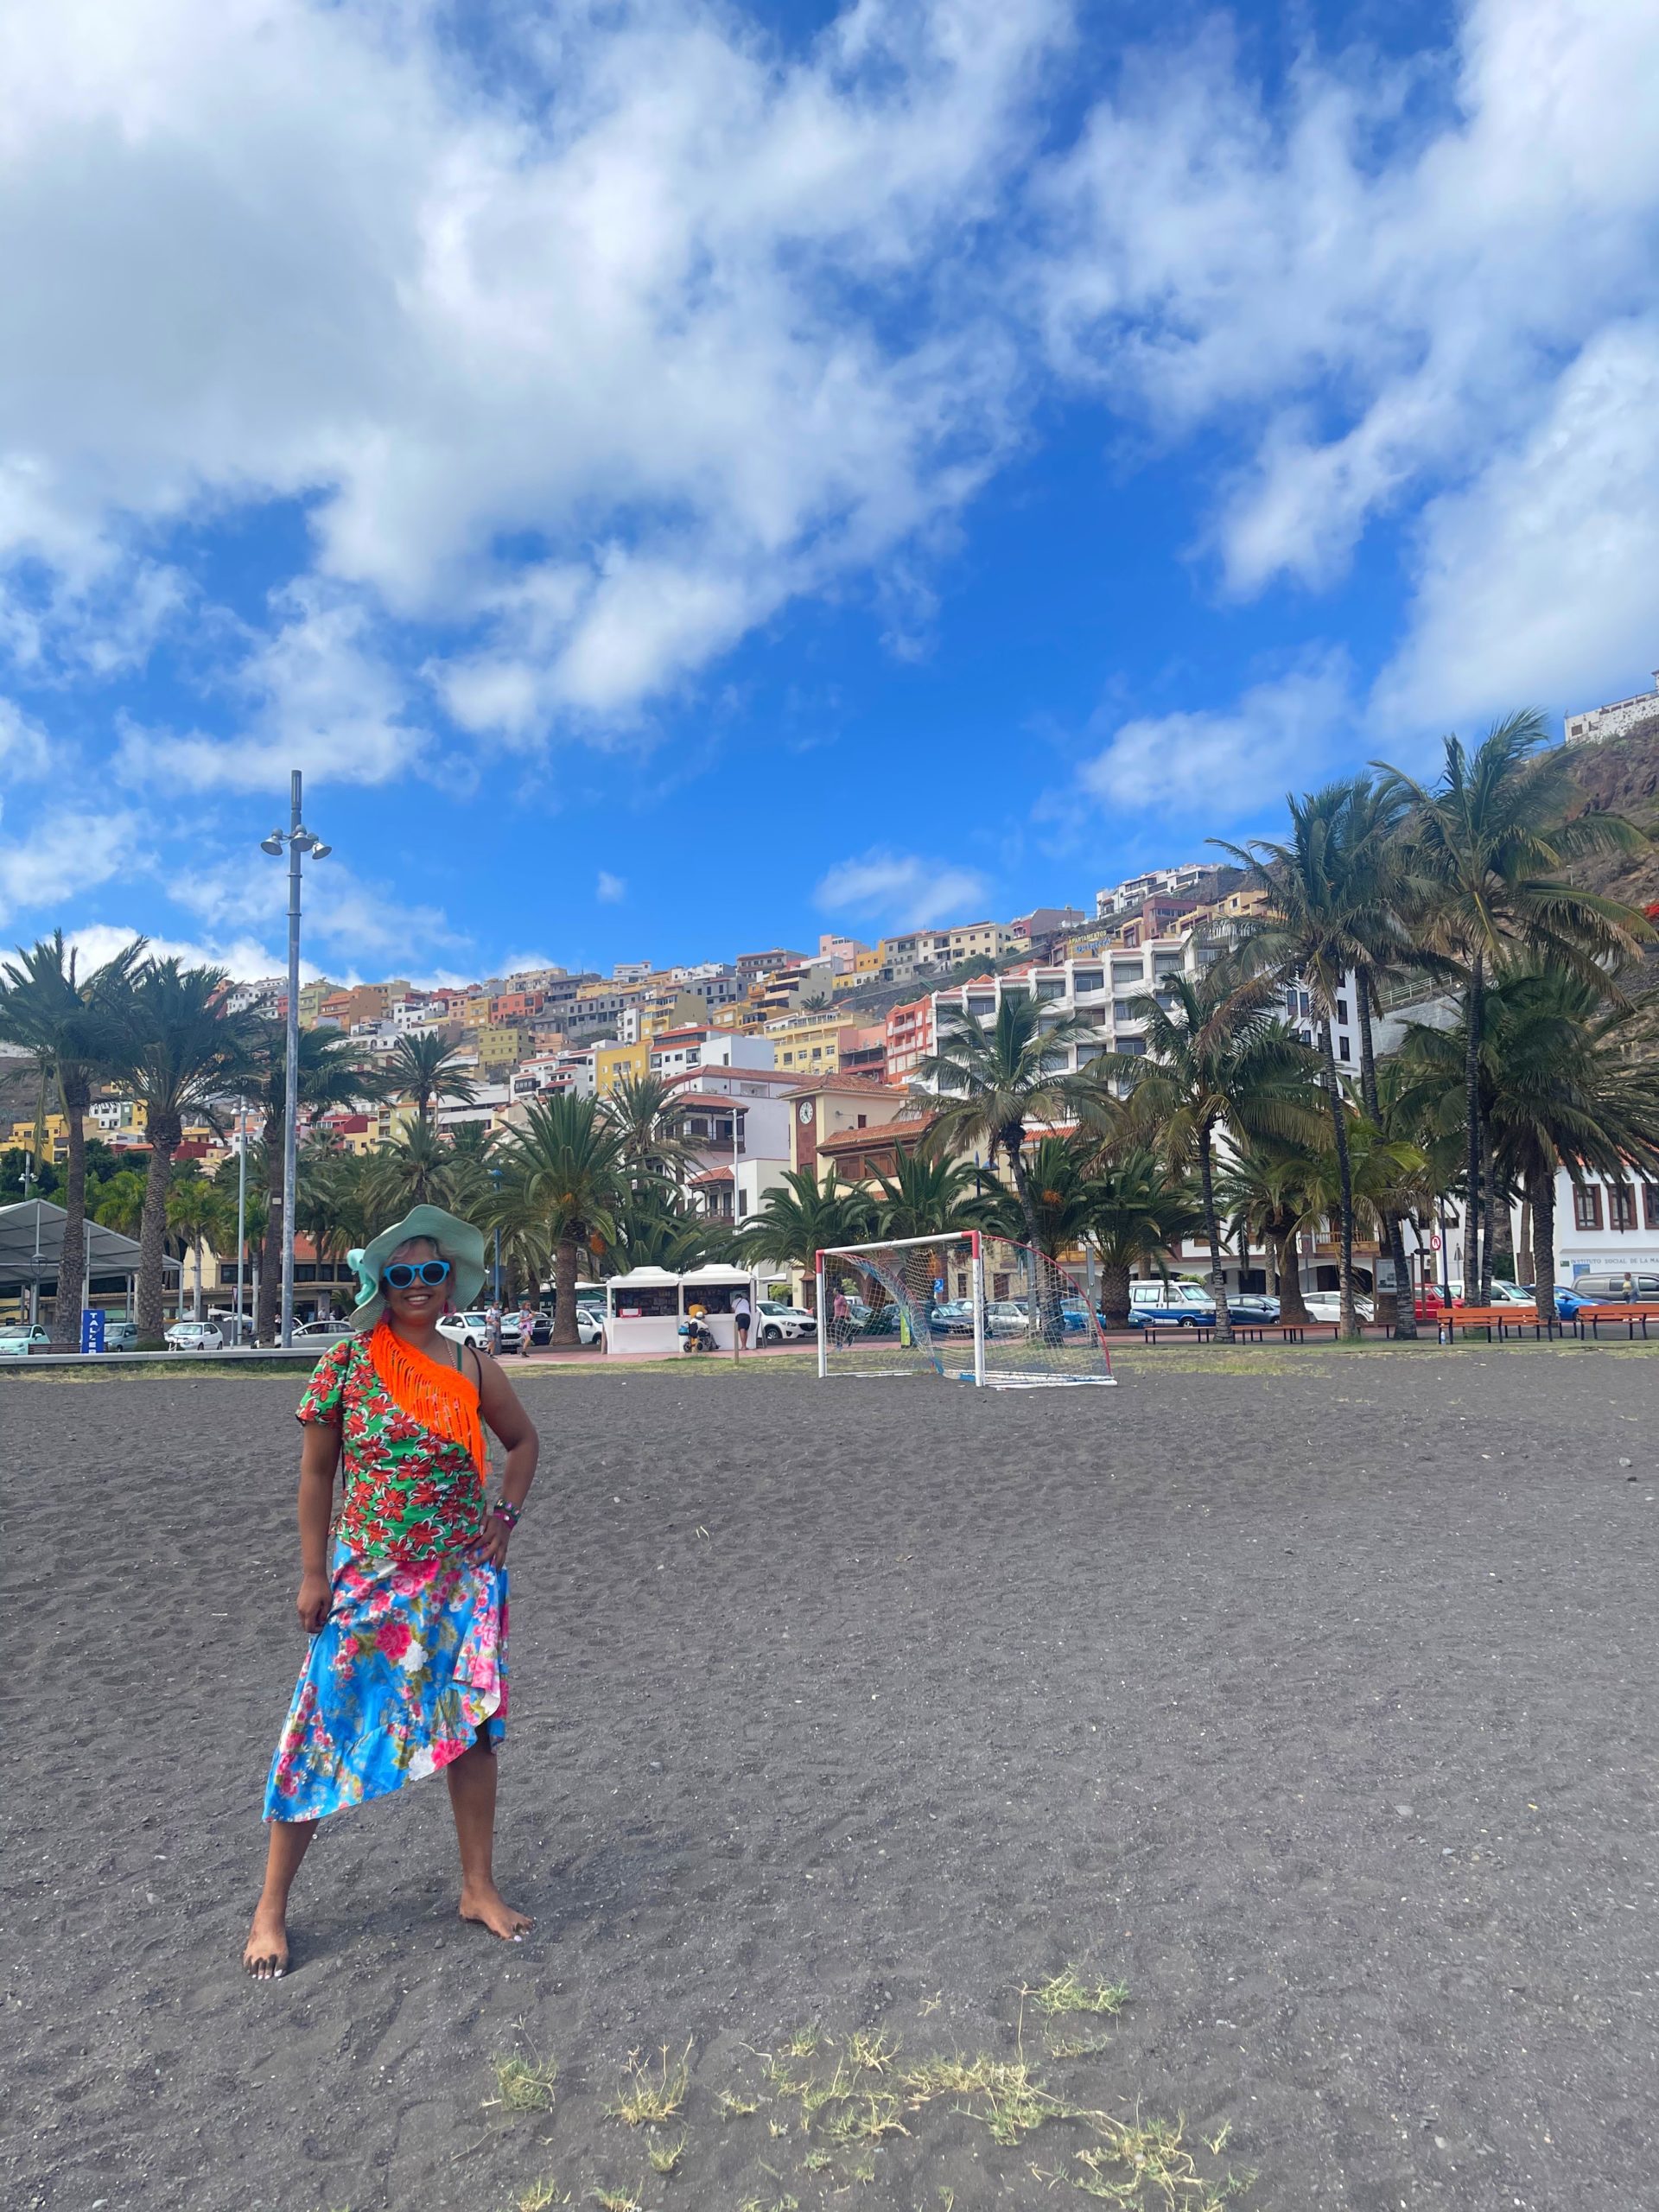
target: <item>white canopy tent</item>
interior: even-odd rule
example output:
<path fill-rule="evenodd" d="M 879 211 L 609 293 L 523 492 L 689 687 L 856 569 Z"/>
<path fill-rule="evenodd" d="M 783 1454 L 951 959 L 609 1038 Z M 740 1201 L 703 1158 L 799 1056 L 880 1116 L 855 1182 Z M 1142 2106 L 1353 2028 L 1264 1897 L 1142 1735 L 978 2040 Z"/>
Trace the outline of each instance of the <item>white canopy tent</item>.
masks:
<path fill-rule="evenodd" d="M 31 1319 L 36 1316 L 41 1290 L 56 1293 L 67 1217 L 64 1209 L 45 1199 L 33 1199 L 0 1208 L 0 1299 L 28 1295 Z M 89 1218 L 86 1224 L 86 1263 L 79 1303 L 89 1303 L 91 1285 L 118 1279 L 130 1306 L 133 1282 L 139 1267 L 140 1246 L 137 1241 Z M 172 1282 L 181 1274 L 180 1262 L 168 1257 L 163 1260 L 164 1275 Z"/>

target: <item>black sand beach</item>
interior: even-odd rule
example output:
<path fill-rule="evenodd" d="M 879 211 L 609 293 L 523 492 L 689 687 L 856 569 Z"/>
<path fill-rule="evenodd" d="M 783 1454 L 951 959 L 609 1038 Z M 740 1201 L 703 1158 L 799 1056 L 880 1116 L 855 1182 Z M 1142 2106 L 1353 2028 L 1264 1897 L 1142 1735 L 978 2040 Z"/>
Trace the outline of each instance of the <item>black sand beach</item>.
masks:
<path fill-rule="evenodd" d="M 917 2110 L 895 2088 L 906 2064 L 942 2052 L 1024 2057 L 1063 2099 L 1123 2115 L 1183 2114 L 1203 2173 L 1260 2170 L 1240 2205 L 1361 2212 L 1433 2206 L 1637 2212 L 1659 2202 L 1659 1850 L 1653 1733 L 1659 1634 L 1659 1348 L 1141 1356 L 1116 1391 L 994 1395 L 940 1383 L 817 1382 L 779 1369 L 529 1377 L 544 1469 L 512 1554 L 512 1692 L 498 1871 L 538 1926 L 518 1948 L 457 1923 L 447 1794 L 435 1780 L 324 1827 L 296 1891 L 295 1972 L 255 1987 L 237 1963 L 261 1862 L 260 1790 L 296 1667 L 291 1381 L 0 1382 L 8 1691 L 2 2202 L 55 2212 L 367 2212 L 613 2200 L 710 2212 L 1082 2204 L 1091 2124 L 1058 2117 L 1006 2145 L 948 2095 Z M 830 2100 L 807 2133 L 801 2099 L 755 2056 L 817 2021 L 826 2079 L 854 2031 L 883 2031 L 901 2050 L 858 2077 L 879 2136 L 827 2127 L 862 2102 Z M 654 2135 L 608 2117 L 628 2057 L 691 2047 L 683 2111 Z M 1068 1965 L 1130 1989 L 1121 2015 L 1043 2018 L 1020 1994 Z M 558 2063 L 552 2109 L 518 2116 L 493 2106 L 494 2060 L 515 2055 Z M 1057 2058 L 1051 2027 L 1101 2048 Z M 648 2158 L 684 2134 L 674 2175 Z"/>

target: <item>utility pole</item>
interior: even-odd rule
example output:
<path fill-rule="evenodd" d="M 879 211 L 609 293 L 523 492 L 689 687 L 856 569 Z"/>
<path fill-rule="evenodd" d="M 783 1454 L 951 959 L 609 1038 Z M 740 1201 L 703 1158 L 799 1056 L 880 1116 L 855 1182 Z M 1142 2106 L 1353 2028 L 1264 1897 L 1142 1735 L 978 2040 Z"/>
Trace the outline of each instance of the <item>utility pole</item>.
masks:
<path fill-rule="evenodd" d="M 332 849 L 305 830 L 302 818 L 302 776 L 297 768 L 290 774 L 290 825 L 286 833 L 278 829 L 262 842 L 262 850 L 279 858 L 286 847 L 289 864 L 288 981 L 284 1081 L 284 1180 L 282 1223 L 282 1272 L 279 1342 L 284 1350 L 290 1345 L 292 1334 L 297 1160 L 299 992 L 302 869 L 302 856 L 308 853 L 313 859 L 325 858 Z"/>

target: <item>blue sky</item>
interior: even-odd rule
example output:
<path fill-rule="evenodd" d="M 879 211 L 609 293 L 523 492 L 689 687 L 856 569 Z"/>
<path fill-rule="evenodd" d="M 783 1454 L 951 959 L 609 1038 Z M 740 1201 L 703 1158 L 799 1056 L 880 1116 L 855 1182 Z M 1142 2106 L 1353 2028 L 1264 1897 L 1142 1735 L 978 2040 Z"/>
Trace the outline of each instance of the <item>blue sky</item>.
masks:
<path fill-rule="evenodd" d="M 999 0 L 430 5 L 417 0 L 67 0 L 0 18 L 9 133 L 0 188 L 0 942 L 65 925 L 93 956 L 134 930 L 248 973 L 280 961 L 282 870 L 257 853 L 297 765 L 333 857 L 316 870 L 307 950 L 333 975 L 474 976 L 519 961 L 674 960 L 1089 898 L 1099 883 L 1274 823 L 1284 792 L 1377 754 L 1407 761 L 1521 703 L 1561 710 L 1643 688 L 1659 653 L 1659 22 L 1649 0 L 1515 0 L 1234 9 Z"/>

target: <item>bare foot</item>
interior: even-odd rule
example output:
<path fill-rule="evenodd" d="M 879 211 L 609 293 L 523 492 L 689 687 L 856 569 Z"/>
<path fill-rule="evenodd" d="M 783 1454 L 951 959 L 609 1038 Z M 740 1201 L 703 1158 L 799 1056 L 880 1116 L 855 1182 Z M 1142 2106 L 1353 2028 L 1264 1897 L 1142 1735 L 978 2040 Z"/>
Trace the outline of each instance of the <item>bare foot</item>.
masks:
<path fill-rule="evenodd" d="M 257 1907 L 243 1956 L 244 1969 L 254 1979 L 281 1979 L 287 1970 L 289 1958 L 285 1926 L 285 1916 L 281 1908 L 269 1907 L 263 1902 Z"/>
<path fill-rule="evenodd" d="M 508 1905 L 493 1885 L 486 1886 L 462 1886 L 459 1907 L 460 1917 L 484 1925 L 502 1940 L 521 1941 L 524 1933 L 535 1924 L 530 1916 Z"/>

